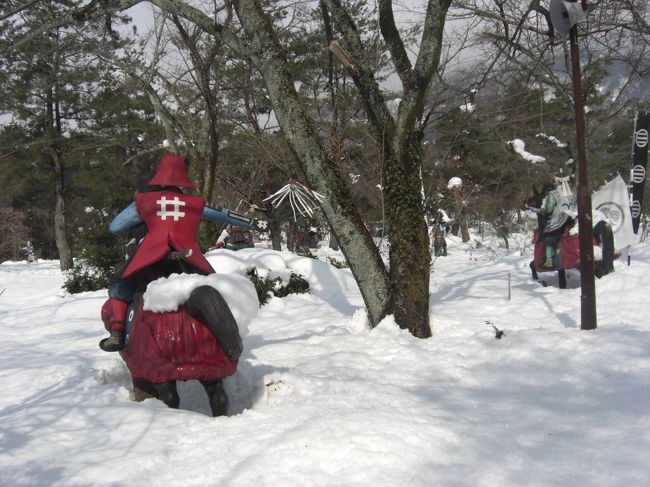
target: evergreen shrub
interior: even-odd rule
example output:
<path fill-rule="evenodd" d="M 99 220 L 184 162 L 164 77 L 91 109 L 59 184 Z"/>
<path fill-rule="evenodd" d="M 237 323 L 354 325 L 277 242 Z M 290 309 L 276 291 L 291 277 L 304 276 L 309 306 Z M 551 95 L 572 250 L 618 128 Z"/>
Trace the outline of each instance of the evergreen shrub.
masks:
<path fill-rule="evenodd" d="M 117 264 L 124 260 L 124 247 L 120 240 L 109 233 L 105 225 L 103 224 L 85 228 L 78 234 L 77 246 L 80 250 L 74 266 L 66 275 L 63 287 L 68 293 L 75 293 L 98 290 L 108 287 L 109 281 Z"/>
<path fill-rule="evenodd" d="M 261 307 L 266 303 L 271 296 L 284 297 L 291 294 L 309 293 L 309 282 L 301 276 L 292 272 L 288 283 L 284 283 L 280 277 L 271 278 L 267 277 L 260 277 L 256 268 L 252 268 L 246 273 L 256 290 Z"/>

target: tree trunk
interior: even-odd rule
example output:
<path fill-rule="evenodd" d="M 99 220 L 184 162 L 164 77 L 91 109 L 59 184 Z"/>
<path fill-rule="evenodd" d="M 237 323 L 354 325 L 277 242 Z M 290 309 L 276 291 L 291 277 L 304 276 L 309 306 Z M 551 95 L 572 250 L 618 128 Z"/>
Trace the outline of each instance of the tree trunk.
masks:
<path fill-rule="evenodd" d="M 281 230 L 280 226 L 275 218 L 271 218 L 268 223 L 269 223 L 269 229 L 271 240 L 273 250 L 280 251 L 282 250 L 281 245 Z"/>
<path fill-rule="evenodd" d="M 55 240 L 59 256 L 60 264 L 60 269 L 63 271 L 73 268 L 73 258 L 66 231 L 66 216 L 64 194 L 64 176 L 61 161 L 60 152 L 55 141 L 61 136 L 61 123 L 55 91 L 56 84 L 54 79 L 51 79 L 49 87 L 46 92 L 47 130 L 48 137 L 52 141 L 48 147 L 47 151 L 53 171 L 54 177 L 55 197 L 54 218 L 54 228 Z"/>
<path fill-rule="evenodd" d="M 375 326 L 384 318 L 391 306 L 390 288 L 385 268 L 379 252 L 355 207 L 349 189 L 340 183 L 337 168 L 324 146 L 314 123 L 305 110 L 297 95 L 283 51 L 277 40 L 271 23 L 254 0 L 242 0 L 236 3 L 237 14 L 247 35 L 251 41 L 249 45 L 258 68 L 262 74 L 279 123 L 285 137 L 312 189 L 324 195 L 321 208 L 347 259 L 368 310 L 370 323 Z"/>
<path fill-rule="evenodd" d="M 264 213 L 268 221 L 270 234 L 272 245 L 272 249 L 278 251 L 282 250 L 281 244 L 282 240 L 281 232 L 281 228 L 275 214 L 275 209 L 271 203 L 271 201 L 266 199 L 271 195 L 271 183 L 267 167 L 262 167 L 263 182 L 263 191 L 262 198 L 264 205 Z"/>
<path fill-rule="evenodd" d="M 467 220 L 465 216 L 464 215 L 460 225 L 461 237 L 463 242 L 469 242 L 470 238 Z"/>
<path fill-rule="evenodd" d="M 396 321 L 400 327 L 409 329 L 414 336 L 424 338 L 432 336 L 429 321 L 429 305 L 430 255 L 428 228 L 426 224 L 424 205 L 420 192 L 421 184 L 420 167 L 423 156 L 418 139 L 411 134 L 399 155 L 400 160 L 390 159 L 385 160 L 385 194 L 387 216 L 390 227 L 390 275 L 391 291 L 394 301 L 394 313 Z"/>
<path fill-rule="evenodd" d="M 287 250 L 294 253 L 295 249 L 296 226 L 296 222 L 290 221 L 286 227 L 286 236 Z"/>
<path fill-rule="evenodd" d="M 460 230 L 461 236 L 463 242 L 469 242 L 470 239 L 468 227 L 467 220 L 465 213 L 465 209 L 460 188 L 454 188 L 454 193 L 456 206 L 455 225 L 457 225 L 454 235 L 458 235 L 458 230 Z"/>
<path fill-rule="evenodd" d="M 330 131 L 331 150 L 337 165 L 340 168 L 342 164 L 342 158 L 340 137 L 338 133 L 338 104 L 337 100 L 338 78 L 335 74 L 333 53 L 327 48 L 334 39 L 334 36 L 330 19 L 330 15 L 324 0 L 319 1 L 325 33 L 325 44 L 324 48 L 328 51 L 328 86 L 327 88 L 330 93 L 332 116 Z M 329 228 L 329 245 L 332 250 L 337 251 L 339 250 L 338 242 L 333 232 Z"/>
<path fill-rule="evenodd" d="M 64 180 L 60 157 L 55 148 L 51 147 L 49 151 L 50 158 L 55 178 L 55 197 L 54 220 L 54 226 L 55 240 L 59 256 L 60 264 L 60 269 L 64 271 L 73 268 L 73 259 L 66 231 L 66 214 L 64 196 Z"/>

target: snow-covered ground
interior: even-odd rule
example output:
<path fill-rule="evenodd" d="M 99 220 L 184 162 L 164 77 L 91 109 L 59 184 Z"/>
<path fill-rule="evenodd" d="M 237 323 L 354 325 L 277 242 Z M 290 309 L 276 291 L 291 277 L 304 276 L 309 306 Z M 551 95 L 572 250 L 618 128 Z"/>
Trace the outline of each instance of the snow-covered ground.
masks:
<path fill-rule="evenodd" d="M 434 338 L 421 341 L 395 326 L 389 317 L 373 331 L 368 328 L 360 295 L 348 270 L 338 270 L 324 262 L 266 250 L 214 251 L 208 255 L 222 273 L 239 273 L 252 261 L 280 275 L 292 270 L 308 277 L 313 293 L 271 299 L 250 321 L 238 372 L 226 381 L 232 405 L 229 417 L 212 418 L 202 389 L 196 381 L 181 384 L 181 410 L 171 410 L 155 399 L 136 404 L 131 398 L 129 373 L 118 355 L 101 352 L 96 343 L 106 335 L 99 314 L 106 291 L 67 295 L 60 290 L 63 279 L 56 262 L 4 262 L 0 272 L 0 486 L 88 485 L 261 486 L 650 486 L 650 286 L 650 245 L 633 246 L 631 267 L 617 260 L 615 273 L 597 281 L 598 329 L 581 332 L 579 275 L 570 273 L 568 290 L 559 290 L 550 274 L 548 288 L 531 281 L 529 273 L 530 248 L 522 255 L 476 247 L 449 237 L 449 256 L 437 258 L 432 266 L 431 309 Z M 493 326 L 506 334 L 498 341 Z"/>

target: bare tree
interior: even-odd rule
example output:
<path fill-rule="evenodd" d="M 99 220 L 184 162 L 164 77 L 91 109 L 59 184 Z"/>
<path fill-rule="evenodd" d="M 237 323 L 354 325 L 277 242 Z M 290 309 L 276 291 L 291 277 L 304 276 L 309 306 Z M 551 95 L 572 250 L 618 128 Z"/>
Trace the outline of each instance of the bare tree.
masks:
<path fill-rule="evenodd" d="M 527 79 L 528 86 L 539 86 L 544 93 L 563 99 L 568 111 L 574 106 L 568 43 L 556 34 L 545 2 L 534 0 L 523 2 L 458 0 L 454 13 L 460 17 L 470 15 L 481 21 L 473 31 L 475 45 L 483 48 L 490 70 L 486 70 L 480 84 L 496 79 L 505 86 L 509 81 Z M 647 76 L 650 71 L 650 32 L 647 21 L 648 3 L 642 0 L 619 1 L 615 0 L 601 0 L 580 25 L 582 73 L 585 85 L 585 97 L 594 97 L 594 90 L 600 90 L 600 110 L 590 112 L 588 120 L 592 132 L 647 95 Z"/>

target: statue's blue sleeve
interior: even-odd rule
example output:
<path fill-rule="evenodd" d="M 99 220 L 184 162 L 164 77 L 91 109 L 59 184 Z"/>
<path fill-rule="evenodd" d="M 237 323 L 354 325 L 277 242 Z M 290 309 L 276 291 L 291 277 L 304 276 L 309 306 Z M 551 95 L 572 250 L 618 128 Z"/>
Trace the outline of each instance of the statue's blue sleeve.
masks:
<path fill-rule="evenodd" d="M 253 220 L 237 213 L 226 209 L 216 209 L 206 205 L 203 209 L 202 218 L 203 220 L 211 222 L 220 222 L 232 225 L 234 225 L 246 228 L 251 228 L 253 225 Z"/>
<path fill-rule="evenodd" d="M 109 225 L 109 231 L 114 234 L 118 235 L 127 233 L 134 227 L 143 222 L 141 217 L 136 210 L 135 202 L 133 202 L 119 213 Z"/>

